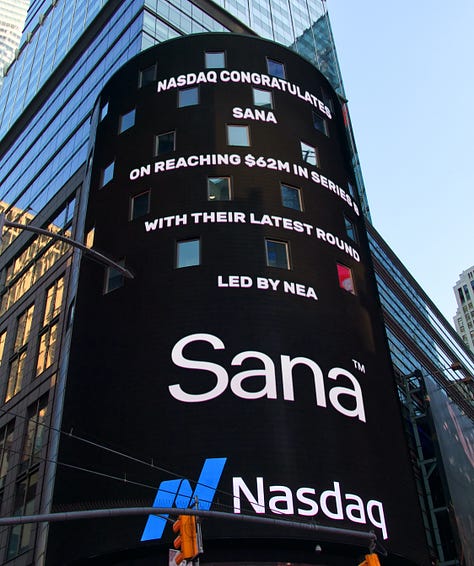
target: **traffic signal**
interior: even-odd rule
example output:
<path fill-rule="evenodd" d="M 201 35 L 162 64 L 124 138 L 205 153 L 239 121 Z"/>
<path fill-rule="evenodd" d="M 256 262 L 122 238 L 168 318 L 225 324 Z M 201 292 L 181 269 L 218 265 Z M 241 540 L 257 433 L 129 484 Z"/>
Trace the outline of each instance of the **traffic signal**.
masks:
<path fill-rule="evenodd" d="M 381 566 L 380 563 L 378 556 L 374 553 L 369 554 L 365 555 L 365 559 L 361 564 L 360 562 L 359 566 Z"/>
<path fill-rule="evenodd" d="M 196 517 L 191 515 L 179 515 L 178 519 L 173 524 L 173 531 L 178 535 L 174 540 L 173 544 L 175 549 L 181 551 L 174 559 L 178 565 L 185 559 L 191 559 L 196 557 L 199 554 L 197 538 Z"/>

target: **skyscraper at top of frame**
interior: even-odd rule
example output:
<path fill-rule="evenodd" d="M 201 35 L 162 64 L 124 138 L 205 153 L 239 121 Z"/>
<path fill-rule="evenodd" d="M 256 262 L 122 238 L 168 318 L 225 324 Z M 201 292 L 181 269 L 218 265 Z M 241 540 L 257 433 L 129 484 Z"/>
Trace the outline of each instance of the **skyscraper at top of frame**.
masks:
<path fill-rule="evenodd" d="M 0 97 L 0 202 L 8 221 L 33 224 L 88 242 L 94 240 L 85 188 L 90 170 L 91 119 L 95 103 L 110 79 L 128 62 L 149 48 L 182 35 L 211 32 L 227 32 L 265 38 L 292 49 L 322 72 L 340 97 L 355 187 L 366 219 L 371 252 L 405 427 L 406 440 L 413 467 L 427 545 L 432 556 L 442 564 L 468 564 L 474 560 L 471 486 L 473 459 L 473 392 L 474 358 L 373 227 L 366 198 L 325 1 L 283 1 L 138 0 L 33 0 L 30 4 L 19 49 L 5 77 Z M 80 268 L 80 256 L 65 244 L 24 231 L 8 229 L 0 262 L 2 291 L 0 313 L 0 394 L 3 405 L 0 420 L 0 494 L 3 516 L 51 512 L 55 501 L 56 463 L 61 446 L 62 406 L 68 390 L 68 363 Z M 47 555 L 49 530 L 46 524 L 30 524 L 5 527 L 0 534 L 0 560 L 13 564 L 42 564 Z M 281 243 L 281 238 L 269 239 L 269 245 Z"/>

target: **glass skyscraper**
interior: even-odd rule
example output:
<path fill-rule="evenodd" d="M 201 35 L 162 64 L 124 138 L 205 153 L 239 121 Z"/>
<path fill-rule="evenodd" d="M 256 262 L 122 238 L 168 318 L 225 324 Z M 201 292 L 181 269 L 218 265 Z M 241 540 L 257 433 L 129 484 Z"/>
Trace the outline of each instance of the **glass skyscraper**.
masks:
<path fill-rule="evenodd" d="M 321 69 L 341 98 L 358 191 L 366 218 L 393 365 L 406 424 L 407 443 L 414 468 L 429 548 L 440 564 L 468 564 L 474 560 L 473 479 L 474 357 L 380 236 L 371 222 L 325 0 L 236 0 L 35 0 L 31 1 L 19 50 L 5 77 L 0 95 L 0 205 L 8 220 L 40 227 L 87 242 L 93 236 L 85 232 L 83 183 L 88 172 L 90 123 L 94 105 L 103 86 L 123 64 L 153 45 L 183 35 L 206 32 L 224 32 L 257 35 L 289 47 Z M 3 402 L 0 424 L 0 495 L 2 516 L 50 512 L 55 458 L 60 437 L 61 401 L 67 382 L 68 334 L 73 314 L 79 254 L 63 243 L 16 229 L 7 229 L 4 234 L 1 260 L 0 353 L 0 394 Z M 42 563 L 47 545 L 48 526 L 27 524 L 4 528 L 0 534 L 0 561 L 16 564 Z"/>
<path fill-rule="evenodd" d="M 2 0 L 0 3 L 0 86 L 6 69 L 14 58 L 16 50 L 19 45 L 29 3 L 29 0 Z"/>

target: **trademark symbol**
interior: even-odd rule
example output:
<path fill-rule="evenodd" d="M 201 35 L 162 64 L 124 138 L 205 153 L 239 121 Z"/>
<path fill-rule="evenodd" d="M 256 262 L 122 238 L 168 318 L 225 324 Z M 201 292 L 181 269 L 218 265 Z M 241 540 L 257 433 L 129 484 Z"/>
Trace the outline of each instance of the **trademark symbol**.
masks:
<path fill-rule="evenodd" d="M 362 373 L 366 374 L 365 373 L 366 371 L 365 369 L 365 365 L 354 359 L 352 359 L 355 369 L 356 369 Z"/>

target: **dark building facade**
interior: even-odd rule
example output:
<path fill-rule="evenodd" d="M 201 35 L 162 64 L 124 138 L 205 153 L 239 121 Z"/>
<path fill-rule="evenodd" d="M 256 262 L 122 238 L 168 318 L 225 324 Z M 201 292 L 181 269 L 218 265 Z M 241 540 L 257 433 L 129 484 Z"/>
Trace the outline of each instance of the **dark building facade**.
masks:
<path fill-rule="evenodd" d="M 221 503 L 217 490 L 225 485 L 232 510 L 234 477 L 248 509 L 256 515 L 262 477 L 265 507 L 285 508 L 301 487 L 307 488 L 304 510 L 314 510 L 336 487 L 363 500 L 365 522 L 344 504 L 344 519 L 332 519 L 319 510 L 314 518 L 329 525 L 341 522 L 345 527 L 374 528 L 389 551 L 417 562 L 422 544 L 411 548 L 397 542 L 397 521 L 386 542 L 373 504 L 370 524 L 367 502 L 377 501 L 390 508 L 412 497 L 406 491 L 392 504 L 395 494 L 377 495 L 360 479 L 361 489 L 302 455 L 308 448 L 305 436 L 294 450 L 303 466 L 318 467 L 322 485 L 314 485 L 284 460 L 285 478 L 269 470 L 270 455 L 281 457 L 300 430 L 306 432 L 311 411 L 330 423 L 328 442 L 317 446 L 326 454 L 333 429 L 353 440 L 330 454 L 345 468 L 365 436 L 383 439 L 380 457 L 367 446 L 376 461 L 399 454 L 398 431 L 390 454 L 393 433 L 373 428 L 370 420 L 381 411 L 363 379 L 372 379 L 372 362 L 379 364 L 383 397 L 393 412 L 393 389 L 382 351 L 370 263 L 374 266 L 422 518 L 430 556 L 441 564 L 468 564 L 473 561 L 472 474 L 474 360 L 463 344 L 371 225 L 325 3 L 298 0 L 285 7 L 279 2 L 206 2 L 37 0 L 31 4 L 20 49 L 1 90 L 1 203 L 9 220 L 29 223 L 84 241 L 135 271 L 135 280 L 121 281 L 120 273 L 106 272 L 63 243 L 17 229 L 5 229 L 1 259 L 0 362 L 0 492 L 2 517 L 138 503 L 150 505 L 162 482 L 207 477 L 209 465 L 219 479 L 212 505 Z M 207 64 L 202 53 L 189 56 L 189 70 L 181 70 L 178 57 L 153 71 L 154 61 L 137 69 L 124 93 L 103 90 L 107 81 L 140 51 L 181 34 L 225 31 L 264 36 L 290 47 L 321 70 L 341 98 L 343 122 L 330 86 L 318 75 L 315 100 L 303 101 L 295 88 L 309 82 L 310 71 L 283 79 L 288 90 L 241 75 L 250 68 L 258 75 L 273 76 L 266 60 L 223 60 L 210 48 Z M 3 527 L 0 536 L 0 561 L 17 565 L 61 562 L 61 547 L 72 525 L 27 524 Z M 250 479 L 231 465 L 241 448 L 216 453 L 196 438 L 197 419 L 218 443 L 256 433 L 265 415 L 271 444 L 260 451 L 262 475 L 255 466 Z M 140 441 L 171 447 L 177 440 L 157 436 L 173 405 L 178 415 L 192 416 L 189 437 L 198 443 L 183 462 L 168 466 L 137 449 Z M 161 546 L 155 534 L 160 527 L 144 518 L 133 520 L 135 531 L 119 541 L 120 551 L 148 553 Z M 283 540 L 273 531 L 266 534 L 276 546 L 269 560 L 308 562 L 301 532 Z M 76 557 L 112 551 L 98 527 L 103 522 L 81 527 L 88 542 Z M 127 461 L 153 459 L 148 488 L 131 485 Z M 256 429 L 231 430 L 217 424 L 236 402 Z M 320 560 L 351 560 L 361 546 L 326 543 Z M 170 404 L 157 407 L 152 397 L 133 407 L 131 391 L 143 394 L 145 381 L 161 388 Z M 218 562 L 220 549 L 230 555 L 217 525 L 210 523 L 213 545 L 207 545 L 206 560 Z M 303 408 L 289 437 L 281 433 L 289 419 L 282 407 L 300 404 Z M 190 404 L 170 395 L 173 391 L 197 395 L 215 390 L 216 398 Z M 153 408 L 158 424 L 154 432 L 132 424 L 145 418 L 144 405 Z M 234 558 L 253 560 L 243 549 L 255 549 L 243 528 Z M 148 93 L 163 103 L 144 114 L 133 108 Z M 194 85 L 168 81 L 199 69 L 206 75 Z M 206 83 L 207 73 L 238 70 L 234 79 Z M 112 539 L 129 532 L 129 518 L 107 528 Z M 175 381 L 153 381 L 159 373 L 150 348 Z M 366 421 L 361 420 L 355 382 L 360 384 Z M 201 405 L 220 407 L 214 418 L 205 417 Z M 102 465 L 116 487 L 103 489 Z M 82 436 L 74 431 L 76 421 L 93 433 Z M 115 426 L 122 430 L 124 442 L 111 440 Z M 131 359 L 129 352 L 131 342 L 143 344 Z M 151 305 L 156 300 L 167 316 L 158 316 Z M 264 492 L 272 486 L 286 486 L 290 491 Z M 134 139 L 139 124 L 149 137 Z M 184 89 L 182 107 L 177 108 L 178 90 Z M 194 372 L 207 382 L 193 385 Z M 361 359 L 348 357 L 350 349 L 360 352 Z M 289 332 L 299 315 L 302 327 Z M 338 366 L 350 375 L 330 374 Z M 370 260 L 362 217 L 367 223 Z M 136 321 L 123 332 L 125 318 Z M 190 498 L 171 487 L 186 504 Z M 345 340 L 344 354 L 334 343 Z M 178 475 L 166 480 L 163 469 Z M 268 403 L 268 415 L 256 409 Z M 199 109 L 193 102 L 198 85 Z M 285 329 L 279 342 L 278 325 Z"/>

